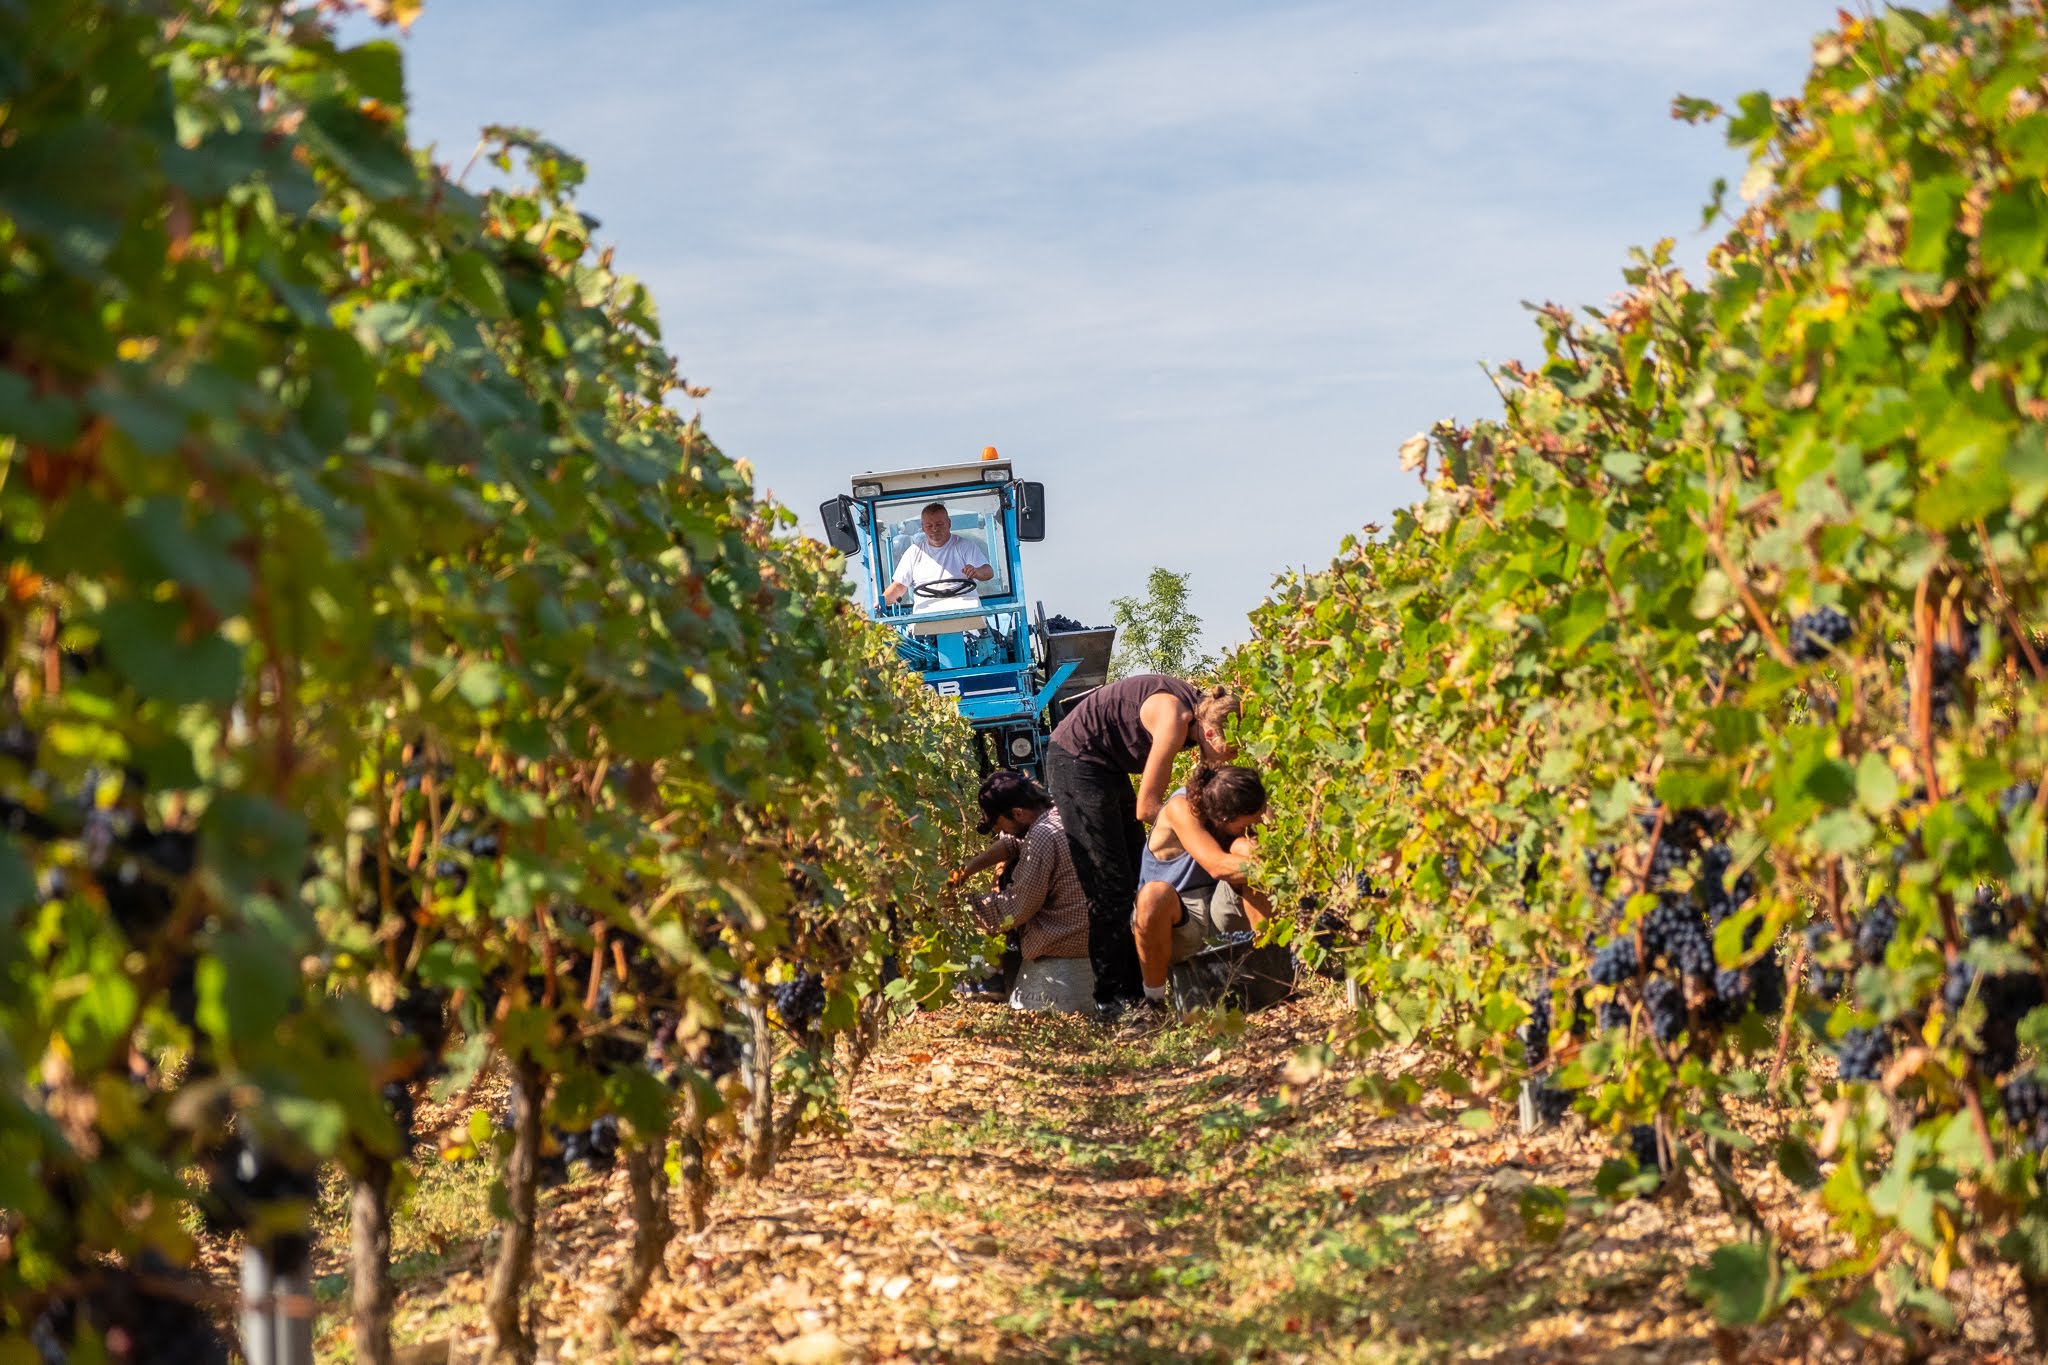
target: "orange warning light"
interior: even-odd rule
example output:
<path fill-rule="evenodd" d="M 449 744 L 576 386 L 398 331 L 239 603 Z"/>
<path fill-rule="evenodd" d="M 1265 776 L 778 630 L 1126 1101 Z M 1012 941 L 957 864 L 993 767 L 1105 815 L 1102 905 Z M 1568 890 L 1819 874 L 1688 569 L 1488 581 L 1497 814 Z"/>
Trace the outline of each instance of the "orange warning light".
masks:
<path fill-rule="evenodd" d="M 990 461 L 998 459 L 997 449 L 993 446 L 985 446 L 981 453 L 980 459 L 984 461 Z"/>

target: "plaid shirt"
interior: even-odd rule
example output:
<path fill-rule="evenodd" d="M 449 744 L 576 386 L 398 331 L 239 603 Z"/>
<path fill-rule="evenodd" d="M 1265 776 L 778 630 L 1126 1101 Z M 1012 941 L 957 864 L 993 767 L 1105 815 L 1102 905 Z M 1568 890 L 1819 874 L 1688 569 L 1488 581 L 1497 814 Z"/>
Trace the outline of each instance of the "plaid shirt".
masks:
<path fill-rule="evenodd" d="M 995 892 L 988 902 L 988 910 L 1019 929 L 1024 958 L 1087 958 L 1089 906 L 1072 864 L 1067 837 L 1057 808 L 1047 809 L 1022 837 L 1020 855 L 1012 870 L 1007 888 Z"/>

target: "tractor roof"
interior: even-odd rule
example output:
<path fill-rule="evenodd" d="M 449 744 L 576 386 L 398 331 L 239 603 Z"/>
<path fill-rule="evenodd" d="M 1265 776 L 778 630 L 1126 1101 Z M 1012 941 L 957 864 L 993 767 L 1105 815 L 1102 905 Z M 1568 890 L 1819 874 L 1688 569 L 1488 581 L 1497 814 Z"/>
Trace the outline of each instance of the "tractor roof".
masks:
<path fill-rule="evenodd" d="M 993 484 L 1008 483 L 1011 478 L 1011 463 L 1006 459 L 959 462 L 898 471 L 872 472 L 856 476 L 851 480 L 855 496 L 877 496 L 933 488 L 984 483 Z"/>

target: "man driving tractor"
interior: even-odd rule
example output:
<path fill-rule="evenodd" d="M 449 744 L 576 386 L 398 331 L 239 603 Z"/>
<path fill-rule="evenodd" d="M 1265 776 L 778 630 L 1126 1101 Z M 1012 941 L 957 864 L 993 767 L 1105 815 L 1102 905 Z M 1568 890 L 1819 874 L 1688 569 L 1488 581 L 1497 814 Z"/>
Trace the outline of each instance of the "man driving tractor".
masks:
<path fill-rule="evenodd" d="M 913 612 L 944 610 L 956 604 L 954 599 L 965 596 L 974 583 L 990 581 L 994 572 L 985 551 L 973 541 L 952 535 L 950 513 L 943 502 L 933 502 L 921 509 L 922 542 L 913 541 L 900 558 L 882 600 L 889 605 L 898 604 L 907 593 L 914 597 Z"/>

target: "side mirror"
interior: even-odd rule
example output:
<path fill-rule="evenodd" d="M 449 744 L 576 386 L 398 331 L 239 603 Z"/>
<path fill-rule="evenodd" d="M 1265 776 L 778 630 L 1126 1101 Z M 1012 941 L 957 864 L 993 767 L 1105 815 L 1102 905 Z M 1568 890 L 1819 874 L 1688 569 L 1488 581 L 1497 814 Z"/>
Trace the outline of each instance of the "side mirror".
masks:
<path fill-rule="evenodd" d="M 1037 482 L 1018 482 L 1013 485 L 1016 491 L 1016 502 L 1018 537 L 1021 542 L 1039 542 L 1045 538 L 1044 484 Z"/>
<path fill-rule="evenodd" d="M 861 547 L 852 512 L 853 500 L 844 494 L 820 504 L 819 513 L 828 543 L 835 549 L 847 555 L 856 555 Z"/>

